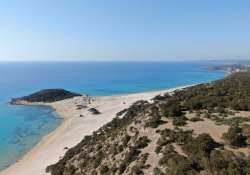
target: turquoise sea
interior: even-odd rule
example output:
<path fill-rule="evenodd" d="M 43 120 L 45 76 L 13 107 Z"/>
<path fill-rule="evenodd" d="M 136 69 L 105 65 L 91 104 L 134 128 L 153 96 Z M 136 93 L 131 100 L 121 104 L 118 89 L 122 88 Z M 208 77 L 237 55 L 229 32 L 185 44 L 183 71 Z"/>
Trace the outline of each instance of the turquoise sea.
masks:
<path fill-rule="evenodd" d="M 55 88 L 60 88 L 79 93 L 85 93 L 94 96 L 125 94 L 166 89 L 181 86 L 205 82 L 219 79 L 225 76 L 226 73 L 217 71 L 201 70 L 202 67 L 210 65 L 216 65 L 220 63 L 190 62 L 187 62 L 0 62 L 0 170 L 4 169 L 6 165 L 12 164 L 36 145 L 43 137 L 57 128 L 61 123 L 60 116 L 49 107 L 33 106 L 14 106 L 7 103 L 13 98 L 30 94 L 42 89 Z"/>

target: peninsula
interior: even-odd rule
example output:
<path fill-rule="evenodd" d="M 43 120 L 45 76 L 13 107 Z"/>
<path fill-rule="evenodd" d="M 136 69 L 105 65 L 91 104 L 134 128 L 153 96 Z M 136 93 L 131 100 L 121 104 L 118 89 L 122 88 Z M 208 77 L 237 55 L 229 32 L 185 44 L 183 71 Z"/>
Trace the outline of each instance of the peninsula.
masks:
<path fill-rule="evenodd" d="M 201 69 L 206 70 L 211 70 L 222 71 L 226 72 L 230 74 L 231 73 L 243 71 L 247 71 L 250 70 L 250 66 L 249 65 L 241 64 L 240 63 L 238 64 L 223 65 L 215 66 L 208 66 Z"/>

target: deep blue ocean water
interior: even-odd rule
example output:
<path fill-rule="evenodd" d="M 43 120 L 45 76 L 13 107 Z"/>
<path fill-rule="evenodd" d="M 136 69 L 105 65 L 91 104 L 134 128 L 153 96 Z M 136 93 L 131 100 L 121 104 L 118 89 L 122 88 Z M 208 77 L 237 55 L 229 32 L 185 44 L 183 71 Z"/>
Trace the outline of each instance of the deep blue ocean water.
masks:
<path fill-rule="evenodd" d="M 0 62 L 0 170 L 4 169 L 6 165 L 13 163 L 29 150 L 35 146 L 43 137 L 57 128 L 61 123 L 60 116 L 49 107 L 19 106 L 14 106 L 7 103 L 13 98 L 33 93 L 42 89 L 55 88 L 61 88 L 78 93 L 84 93 L 93 96 L 113 95 L 134 93 L 166 89 L 181 86 L 205 82 L 219 79 L 225 76 L 226 73 L 217 71 L 201 70 L 201 68 L 210 65 L 216 65 L 219 63 L 185 62 Z"/>

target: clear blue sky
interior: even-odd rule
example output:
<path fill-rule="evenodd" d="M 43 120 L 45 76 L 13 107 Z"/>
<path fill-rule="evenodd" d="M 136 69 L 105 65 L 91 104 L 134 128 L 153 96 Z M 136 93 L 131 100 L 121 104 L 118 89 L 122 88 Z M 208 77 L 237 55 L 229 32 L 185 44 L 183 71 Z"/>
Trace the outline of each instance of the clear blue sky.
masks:
<path fill-rule="evenodd" d="M 128 61 L 133 60 L 175 60 L 208 59 L 250 58 L 250 0 L 244 0 L 137 0 L 54 0 L 0 0 L 0 61 L 6 61 L 23 60 L 27 61 L 68 60 L 89 60 L 93 61 L 98 60 L 124 60 Z"/>

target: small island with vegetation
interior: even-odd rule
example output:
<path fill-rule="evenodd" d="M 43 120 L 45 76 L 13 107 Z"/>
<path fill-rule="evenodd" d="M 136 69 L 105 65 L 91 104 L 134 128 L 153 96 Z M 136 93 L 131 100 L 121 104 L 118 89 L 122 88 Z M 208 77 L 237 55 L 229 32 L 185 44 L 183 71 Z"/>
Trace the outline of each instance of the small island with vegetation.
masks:
<path fill-rule="evenodd" d="M 22 101 L 31 102 L 29 103 L 39 102 L 43 102 L 45 103 L 58 101 L 74 97 L 79 96 L 83 96 L 80 94 L 75 93 L 62 89 L 45 89 L 27 96 L 25 96 L 18 98 L 14 98 L 11 100 L 11 104 L 18 104 L 18 102 Z"/>

